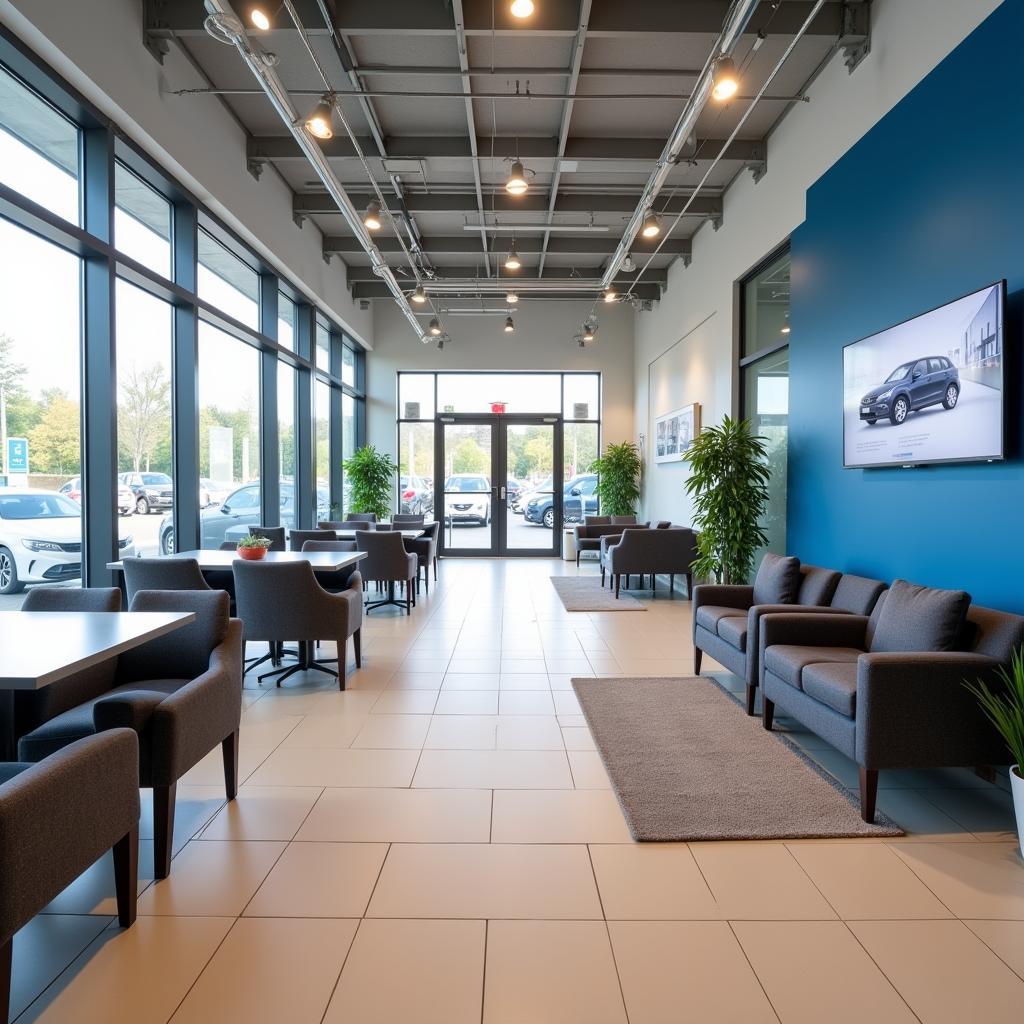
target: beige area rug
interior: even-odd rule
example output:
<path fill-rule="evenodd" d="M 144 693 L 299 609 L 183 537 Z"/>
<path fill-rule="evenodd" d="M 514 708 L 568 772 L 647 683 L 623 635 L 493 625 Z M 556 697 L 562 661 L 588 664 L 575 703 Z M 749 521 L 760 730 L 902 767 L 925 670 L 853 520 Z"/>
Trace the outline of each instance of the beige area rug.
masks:
<path fill-rule="evenodd" d="M 602 587 L 598 578 L 565 576 L 551 576 L 551 581 L 566 611 L 593 611 L 646 612 L 646 607 L 626 593 L 621 591 L 617 600 L 613 591 Z"/>
<path fill-rule="evenodd" d="M 858 798 L 807 758 L 779 733 L 764 731 L 760 718 L 747 716 L 742 706 L 712 681 L 701 677 L 677 678 L 573 678 L 573 685 L 634 838 L 643 841 L 676 841 L 891 836 L 904 834 L 896 824 L 879 813 L 873 826 L 860 818 Z"/>

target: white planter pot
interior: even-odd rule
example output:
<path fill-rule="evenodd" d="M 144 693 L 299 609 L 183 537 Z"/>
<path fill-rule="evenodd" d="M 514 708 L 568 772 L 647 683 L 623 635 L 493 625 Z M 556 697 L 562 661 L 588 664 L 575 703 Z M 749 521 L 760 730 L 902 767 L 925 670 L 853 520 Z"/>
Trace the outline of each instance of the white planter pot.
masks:
<path fill-rule="evenodd" d="M 1022 767 L 1015 765 L 1010 768 L 1010 781 L 1016 818 L 1018 838 L 1022 855 L 1024 857 L 1024 778 L 1021 773 Z"/>

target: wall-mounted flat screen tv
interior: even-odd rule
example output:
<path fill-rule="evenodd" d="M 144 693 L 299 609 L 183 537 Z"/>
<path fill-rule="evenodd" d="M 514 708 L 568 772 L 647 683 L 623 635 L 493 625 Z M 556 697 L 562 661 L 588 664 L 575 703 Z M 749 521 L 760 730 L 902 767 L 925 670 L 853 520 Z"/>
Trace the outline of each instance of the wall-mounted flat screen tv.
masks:
<path fill-rule="evenodd" d="M 926 313 L 844 347 L 844 468 L 861 468 L 955 462 L 1000 460 L 1004 455 L 1003 392 L 1005 281 L 986 287 Z"/>

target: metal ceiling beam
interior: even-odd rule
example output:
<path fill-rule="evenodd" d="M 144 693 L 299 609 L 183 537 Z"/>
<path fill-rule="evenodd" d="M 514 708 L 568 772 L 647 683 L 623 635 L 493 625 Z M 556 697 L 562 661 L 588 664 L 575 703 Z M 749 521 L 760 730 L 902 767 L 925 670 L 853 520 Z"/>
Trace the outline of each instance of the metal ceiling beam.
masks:
<path fill-rule="evenodd" d="M 384 284 L 366 282 L 353 285 L 351 291 L 353 299 L 372 299 L 387 298 L 390 294 Z M 530 296 L 523 290 L 522 299 L 532 298 L 555 299 L 579 299 L 590 297 L 577 291 L 545 291 L 542 296 Z M 660 286 L 653 284 L 636 285 L 632 290 L 632 294 L 640 299 L 657 300 L 662 296 Z M 444 298 L 467 297 L 478 297 L 480 290 L 479 285 L 475 282 L 470 282 L 464 289 L 446 294 Z M 600 290 L 595 288 L 593 293 L 596 297 Z"/>
<path fill-rule="evenodd" d="M 627 4 L 617 0 L 595 0 L 588 30 L 593 36 L 635 36 L 642 33 L 718 35 L 730 6 L 730 0 L 634 0 Z M 336 0 L 338 29 L 346 35 L 453 35 L 450 3 L 445 0 Z M 573 37 L 578 29 L 579 0 L 544 0 L 528 23 L 510 16 L 507 4 L 484 0 L 463 0 L 466 35 L 491 35 L 493 11 L 495 33 Z M 151 4 L 144 31 L 155 38 L 203 33 L 204 10 L 198 0 L 159 0 Z M 744 33 L 755 33 L 764 26 L 773 35 L 793 35 L 814 5 L 810 0 L 783 0 L 774 14 L 769 3 L 753 18 Z M 844 0 L 829 0 L 809 29 L 808 35 L 834 37 L 844 30 Z M 296 0 L 296 8 L 311 34 L 329 35 L 332 29 L 323 24 L 317 0 Z M 274 37 L 289 29 L 257 34 L 271 46 Z"/>
<path fill-rule="evenodd" d="M 577 33 L 574 41 L 566 85 L 566 93 L 571 97 L 576 93 L 586 40 L 587 30 L 592 7 L 592 0 L 579 0 L 579 17 Z M 556 205 L 561 175 L 561 161 L 565 154 L 574 103 L 573 98 L 564 100 L 562 109 L 555 164 L 549 189 L 548 206 L 548 221 L 550 221 Z M 549 233 L 544 233 L 538 272 L 538 276 L 543 276 Z"/>
<path fill-rule="evenodd" d="M 605 236 L 595 235 L 576 237 L 560 235 L 549 240 L 548 253 L 575 255 L 609 255 L 614 251 L 616 240 L 614 235 Z M 423 249 L 431 254 L 455 253 L 479 257 L 478 239 L 468 233 L 460 236 L 424 236 Z M 325 235 L 322 248 L 326 255 L 360 253 L 365 249 L 358 239 L 350 235 Z M 515 240 L 515 248 L 520 255 L 539 254 L 541 250 L 541 236 L 524 236 Z M 689 254 L 691 246 L 690 239 L 672 238 L 661 248 L 662 254 L 675 256 Z M 402 252 L 398 240 L 392 236 L 376 239 L 376 246 L 381 252 L 392 253 Z M 655 247 L 651 240 L 638 238 L 632 249 L 635 257 L 652 252 Z"/>
<path fill-rule="evenodd" d="M 634 209 L 640 194 L 639 190 L 628 193 L 611 194 L 597 193 L 567 193 L 562 189 L 556 199 L 553 213 L 630 213 Z M 423 193 L 406 190 L 405 195 L 406 207 L 413 213 L 478 213 L 478 199 L 474 192 Z M 489 210 L 499 214 L 515 212 L 542 213 L 549 210 L 548 199 L 538 189 L 522 197 L 511 197 L 502 190 L 495 192 L 488 204 Z M 295 193 L 292 211 L 298 216 L 338 214 L 338 208 L 327 192 Z M 698 196 L 687 211 L 695 216 L 718 219 L 722 217 L 722 199 L 719 195 Z M 680 211 L 689 195 L 689 190 L 680 190 L 677 194 L 659 205 L 659 210 L 673 216 Z M 349 193 L 357 208 L 375 198 L 370 192 L 358 192 L 354 186 Z"/>
<path fill-rule="evenodd" d="M 477 265 L 457 265 L 453 266 L 434 266 L 436 280 L 457 279 L 471 279 L 479 277 L 481 268 Z M 580 273 L 592 273 L 595 268 L 548 267 L 544 275 L 544 281 L 561 280 L 570 280 L 579 277 Z M 357 283 L 379 282 L 379 278 L 369 266 L 349 266 L 347 268 L 347 281 L 349 285 Z M 511 289 L 520 288 L 529 283 L 539 280 L 536 276 L 520 272 L 513 277 L 505 275 L 509 273 L 503 270 L 501 280 Z M 668 270 L 663 268 L 659 270 L 649 270 L 644 275 L 644 282 L 664 286 L 667 282 Z M 633 282 L 635 275 L 620 274 L 616 279 L 615 284 L 623 289 Z M 425 286 L 429 290 L 430 282 L 425 280 Z"/>
<path fill-rule="evenodd" d="M 564 158 L 574 160 L 601 160 L 649 163 L 661 156 L 665 139 L 569 137 L 566 142 Z M 411 159 L 452 158 L 474 158 L 473 146 L 466 136 L 391 136 L 386 139 L 389 157 Z M 521 159 L 556 159 L 559 141 L 552 137 L 495 137 L 493 154 L 497 158 L 513 157 L 518 153 Z M 267 160 L 306 159 L 292 136 L 252 136 L 247 142 L 247 155 L 250 160 Z M 726 157 L 744 162 L 763 159 L 766 149 L 765 139 L 737 139 L 732 143 Z M 682 161 L 708 159 L 720 152 L 724 140 L 698 139 L 695 147 L 684 147 L 681 156 Z M 350 140 L 339 133 L 333 139 L 318 143 L 326 157 L 345 158 L 357 156 Z M 490 140 L 477 139 L 477 150 L 490 151 Z M 367 144 L 363 152 L 374 149 L 373 139 L 359 138 L 359 145 Z"/>

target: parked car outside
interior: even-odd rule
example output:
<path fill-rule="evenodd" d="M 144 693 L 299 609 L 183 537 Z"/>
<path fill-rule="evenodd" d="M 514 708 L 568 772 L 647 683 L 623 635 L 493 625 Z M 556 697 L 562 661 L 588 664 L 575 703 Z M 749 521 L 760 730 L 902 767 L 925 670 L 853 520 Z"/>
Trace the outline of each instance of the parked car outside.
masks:
<path fill-rule="evenodd" d="M 873 426 L 879 419 L 888 418 L 892 425 L 901 425 L 910 413 L 940 403 L 947 411 L 956 408 L 961 388 L 958 370 L 946 356 L 932 356 L 909 361 L 896 368 L 879 387 L 873 389 L 863 396 L 860 403 L 860 419 Z"/>
<path fill-rule="evenodd" d="M 135 497 L 135 508 L 139 515 L 146 515 L 153 511 L 167 511 L 173 508 L 173 482 L 169 474 L 156 472 L 127 472 L 120 474 L 119 479 L 131 489 Z"/>
<path fill-rule="evenodd" d="M 117 510 L 119 515 L 124 516 L 131 515 L 135 509 L 135 496 L 129 487 L 119 480 L 117 490 Z M 81 477 L 76 477 L 61 486 L 58 492 L 69 498 L 80 506 L 82 499 Z"/>
<path fill-rule="evenodd" d="M 200 507 L 207 507 L 221 504 L 236 486 L 230 482 L 219 481 L 208 478 L 200 478 L 199 482 L 200 492 Z"/>
<path fill-rule="evenodd" d="M 523 514 L 525 501 L 536 494 L 551 491 L 553 485 L 551 476 L 537 486 L 527 483 L 522 484 L 519 494 L 512 501 L 510 507 L 512 512 L 516 514 Z"/>
<path fill-rule="evenodd" d="M 506 488 L 506 497 L 508 505 L 510 509 L 523 492 L 525 485 L 514 479 L 508 478 Z"/>
<path fill-rule="evenodd" d="M 489 524 L 491 519 L 491 487 L 489 478 L 481 474 L 456 474 L 449 477 L 445 484 L 445 516 L 452 524 L 461 523 L 472 523 L 481 527 Z M 456 496 L 448 492 L 456 492 Z"/>
<path fill-rule="evenodd" d="M 257 481 L 239 486 L 230 493 L 220 505 L 200 509 L 200 547 L 207 549 L 218 548 L 222 542 L 237 540 L 249 532 L 250 527 L 260 525 L 262 520 L 260 485 Z M 294 484 L 290 481 L 280 481 L 280 517 L 283 522 L 295 522 L 294 495 Z M 162 554 L 171 554 L 174 550 L 174 538 L 173 517 L 169 514 L 160 522 L 159 537 L 159 549 Z M 329 519 L 329 497 L 326 488 L 317 488 L 317 519 Z"/>
<path fill-rule="evenodd" d="M 425 514 L 433 510 L 433 492 L 422 478 L 414 475 L 405 475 L 400 477 L 399 485 L 400 503 L 400 512 L 406 514 Z"/>
<path fill-rule="evenodd" d="M 597 478 L 596 474 L 584 474 L 575 477 L 566 482 L 563 489 L 563 520 L 567 523 L 582 522 L 584 513 L 596 513 L 598 509 L 598 497 L 596 493 Z M 541 525 L 551 530 L 555 525 L 554 492 L 550 489 L 546 492 L 540 490 L 524 498 L 524 521 Z"/>
<path fill-rule="evenodd" d="M 0 594 L 17 594 L 28 584 L 72 581 L 81 578 L 82 526 L 81 507 L 65 495 L 52 491 L 24 488 L 0 489 Z M 134 556 L 133 538 L 127 535 L 118 542 L 118 557 Z"/>

